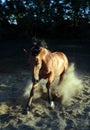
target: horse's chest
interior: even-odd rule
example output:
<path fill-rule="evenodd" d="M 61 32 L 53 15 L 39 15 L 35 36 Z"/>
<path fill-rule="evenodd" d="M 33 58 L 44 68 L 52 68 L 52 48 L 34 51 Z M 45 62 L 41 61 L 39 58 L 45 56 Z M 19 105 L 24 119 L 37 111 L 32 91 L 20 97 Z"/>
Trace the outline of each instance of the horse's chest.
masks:
<path fill-rule="evenodd" d="M 44 63 L 42 63 L 42 66 L 40 70 L 39 75 L 41 78 L 47 78 L 49 74 L 49 70 L 46 64 Z"/>

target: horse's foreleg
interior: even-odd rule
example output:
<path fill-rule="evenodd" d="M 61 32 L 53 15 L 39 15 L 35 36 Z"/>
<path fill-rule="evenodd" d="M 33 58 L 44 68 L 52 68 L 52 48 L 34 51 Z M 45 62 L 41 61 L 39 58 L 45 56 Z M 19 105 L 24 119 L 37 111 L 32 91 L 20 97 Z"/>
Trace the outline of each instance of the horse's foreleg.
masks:
<path fill-rule="evenodd" d="M 26 110 L 30 109 L 30 108 L 32 101 L 35 89 L 36 89 L 37 85 L 38 84 L 34 84 L 32 87 L 29 98 L 28 99 L 26 107 Z"/>
<path fill-rule="evenodd" d="M 48 99 L 49 107 L 53 109 L 54 109 L 55 106 L 53 100 L 51 92 L 50 83 L 48 81 L 46 85 L 48 94 Z"/>
<path fill-rule="evenodd" d="M 50 83 L 48 81 L 46 85 L 48 94 L 48 101 L 50 105 L 52 99 L 51 92 Z"/>
<path fill-rule="evenodd" d="M 34 95 L 34 88 L 32 87 L 29 98 L 28 99 L 27 103 L 26 108 L 29 108 L 31 104 L 33 95 Z"/>

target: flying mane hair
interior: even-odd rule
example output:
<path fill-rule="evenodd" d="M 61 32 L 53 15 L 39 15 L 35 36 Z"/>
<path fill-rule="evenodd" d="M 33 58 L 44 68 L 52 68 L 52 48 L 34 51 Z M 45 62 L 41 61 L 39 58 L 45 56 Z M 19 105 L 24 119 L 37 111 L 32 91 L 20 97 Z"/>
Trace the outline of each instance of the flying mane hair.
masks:
<path fill-rule="evenodd" d="M 48 48 L 47 44 L 44 40 L 40 40 L 36 38 L 33 38 L 32 41 L 33 45 L 32 43 L 31 52 L 32 56 L 34 56 L 38 55 L 40 51 L 40 47 Z"/>

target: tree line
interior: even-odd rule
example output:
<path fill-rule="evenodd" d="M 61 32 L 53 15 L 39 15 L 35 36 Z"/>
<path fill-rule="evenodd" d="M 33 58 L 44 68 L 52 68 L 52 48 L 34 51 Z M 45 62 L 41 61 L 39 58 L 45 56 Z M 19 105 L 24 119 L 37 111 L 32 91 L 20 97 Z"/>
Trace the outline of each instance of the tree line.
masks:
<path fill-rule="evenodd" d="M 37 36 L 51 38 L 65 38 L 70 39 L 77 38 L 84 38 L 89 39 L 90 29 L 90 0 L 6 0 L 4 1 L 0 0 L 0 39 L 3 39 L 5 36 L 7 40 L 8 39 L 11 38 L 11 34 L 13 39 L 14 38 L 29 38 L 36 35 Z"/>

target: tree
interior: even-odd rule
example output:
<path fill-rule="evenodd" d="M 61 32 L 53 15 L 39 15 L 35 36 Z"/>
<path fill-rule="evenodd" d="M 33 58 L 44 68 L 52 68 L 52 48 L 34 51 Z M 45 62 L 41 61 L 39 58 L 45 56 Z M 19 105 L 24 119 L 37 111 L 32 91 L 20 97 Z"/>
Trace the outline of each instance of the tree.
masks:
<path fill-rule="evenodd" d="M 59 31 L 65 29 L 69 26 L 70 24 L 69 29 L 72 25 L 75 29 L 83 24 L 89 24 L 90 20 L 90 1 L 88 0 L 5 0 L 5 2 L 3 4 L 1 0 L 0 1 L 0 26 L 3 26 L 11 30 L 17 34 L 18 34 L 18 37 L 29 37 L 30 35 L 34 35 L 35 33 L 41 33 L 42 36 L 43 32 L 51 30 L 51 33 L 57 31 Z M 21 34 L 20 32 L 21 30 Z M 38 29 L 38 32 L 37 31 Z"/>

